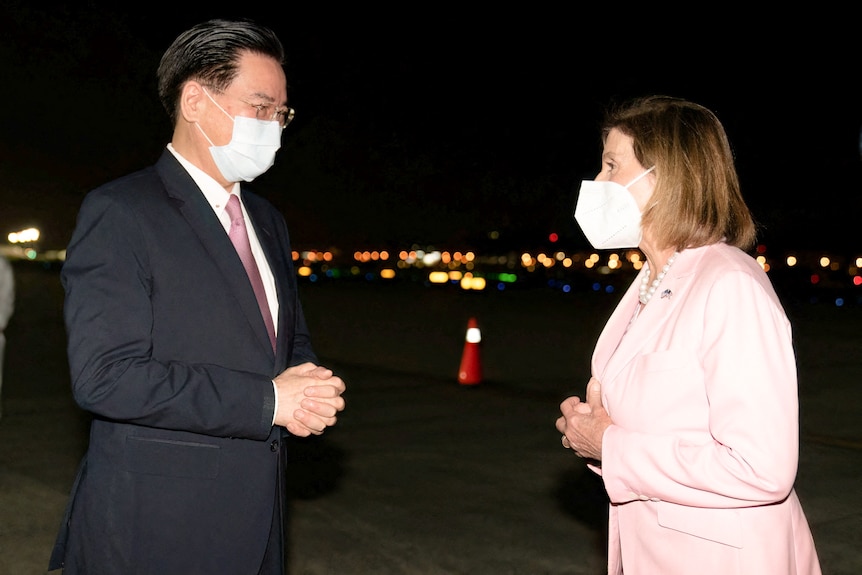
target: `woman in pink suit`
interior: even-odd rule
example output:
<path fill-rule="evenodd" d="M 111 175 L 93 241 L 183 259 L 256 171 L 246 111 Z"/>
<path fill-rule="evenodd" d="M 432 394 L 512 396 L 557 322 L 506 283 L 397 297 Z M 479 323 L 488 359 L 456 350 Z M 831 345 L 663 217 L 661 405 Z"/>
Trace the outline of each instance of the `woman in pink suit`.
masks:
<path fill-rule="evenodd" d="M 798 411 L 797 376 L 791 326 L 765 272 L 747 252 L 755 242 L 756 226 L 742 197 L 727 136 L 719 120 L 708 109 L 688 101 L 661 96 L 640 99 L 610 114 L 603 128 L 602 168 L 595 181 L 583 181 L 574 214 L 587 239 L 598 249 L 640 248 L 647 261 L 611 316 L 596 344 L 585 401 L 573 396 L 563 401 L 556 425 L 563 442 L 601 476 L 610 501 L 608 565 L 609 574 L 785 575 L 821 573 L 809 525 L 793 487 L 798 466 Z"/>

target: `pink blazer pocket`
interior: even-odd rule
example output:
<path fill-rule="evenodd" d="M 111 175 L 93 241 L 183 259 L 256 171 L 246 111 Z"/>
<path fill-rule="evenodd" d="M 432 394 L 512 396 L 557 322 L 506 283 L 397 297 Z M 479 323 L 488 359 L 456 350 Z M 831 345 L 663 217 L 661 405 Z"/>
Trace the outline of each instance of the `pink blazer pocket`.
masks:
<path fill-rule="evenodd" d="M 697 537 L 741 549 L 744 545 L 744 532 L 738 509 L 707 509 L 677 505 L 665 502 L 658 502 L 658 523 L 663 527 L 671 529 Z"/>

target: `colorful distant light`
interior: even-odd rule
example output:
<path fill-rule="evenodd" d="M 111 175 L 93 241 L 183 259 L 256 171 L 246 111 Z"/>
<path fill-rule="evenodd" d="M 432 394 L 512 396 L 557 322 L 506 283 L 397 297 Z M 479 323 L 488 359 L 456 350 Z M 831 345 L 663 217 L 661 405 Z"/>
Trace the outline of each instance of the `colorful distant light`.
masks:
<path fill-rule="evenodd" d="M 427 266 L 432 266 L 436 264 L 441 261 L 441 253 L 438 251 L 432 251 L 424 254 L 422 258 L 422 263 Z"/>
<path fill-rule="evenodd" d="M 484 278 L 480 277 L 476 277 L 469 274 L 465 274 L 462 278 L 460 284 L 461 288 L 465 290 L 474 290 L 479 291 L 484 290 L 486 286 L 486 282 Z"/>
<path fill-rule="evenodd" d="M 391 252 L 368 249 L 344 253 L 337 249 L 300 251 L 293 252 L 297 274 L 313 283 L 319 278 L 339 279 L 364 278 L 370 282 L 384 280 L 390 281 L 406 273 L 406 278 L 412 281 L 419 279 L 429 285 L 434 284 L 456 286 L 463 290 L 487 290 L 489 286 L 497 292 L 517 283 L 526 288 L 536 286 L 535 280 L 545 278 L 547 287 L 567 293 L 582 290 L 611 294 L 618 292 L 626 279 L 643 268 L 646 259 L 640 250 L 630 249 L 617 252 L 568 252 L 559 248 L 531 253 L 510 251 L 505 254 L 480 254 L 464 250 L 439 250 L 433 246 L 414 245 L 408 250 Z M 845 291 L 826 297 L 813 291 L 808 299 L 813 304 L 833 303 L 837 306 L 862 305 L 862 256 L 847 257 L 840 254 L 788 252 L 769 258 L 763 245 L 758 245 L 752 255 L 760 267 L 767 272 L 778 271 L 777 281 L 807 281 L 809 286 L 816 286 L 816 290 Z M 6 249 L 14 258 L 47 259 L 24 246 Z M 571 283 L 568 274 L 591 277 L 588 283 Z M 800 274 L 780 275 L 781 270 L 799 267 Z M 349 260 L 352 253 L 354 262 L 336 261 Z M 424 273 L 409 272 L 424 269 Z M 391 263 L 383 263 L 391 257 Z"/>
<path fill-rule="evenodd" d="M 449 279 L 449 274 L 443 271 L 431 271 L 428 276 L 428 281 L 433 284 L 443 284 L 448 283 Z"/>
<path fill-rule="evenodd" d="M 19 243 L 37 242 L 40 236 L 40 231 L 36 228 L 29 228 L 16 232 L 12 232 L 8 234 L 7 238 L 9 242 L 14 244 Z"/>

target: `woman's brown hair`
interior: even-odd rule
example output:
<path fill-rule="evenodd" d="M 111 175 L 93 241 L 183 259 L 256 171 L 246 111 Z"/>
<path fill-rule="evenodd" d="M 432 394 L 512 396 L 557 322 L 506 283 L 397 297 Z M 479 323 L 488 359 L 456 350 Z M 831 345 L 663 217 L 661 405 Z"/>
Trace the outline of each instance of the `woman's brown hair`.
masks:
<path fill-rule="evenodd" d="M 742 195 L 731 148 L 725 130 L 716 116 L 705 107 L 682 99 L 665 96 L 649 96 L 632 101 L 622 107 L 609 112 L 603 125 L 602 136 L 605 140 L 610 130 L 615 128 L 632 138 L 635 157 L 645 167 L 655 166 L 656 186 L 650 204 L 643 213 L 642 224 L 662 247 L 673 247 L 679 250 L 697 247 L 721 241 L 748 251 L 755 244 L 756 226 Z"/>

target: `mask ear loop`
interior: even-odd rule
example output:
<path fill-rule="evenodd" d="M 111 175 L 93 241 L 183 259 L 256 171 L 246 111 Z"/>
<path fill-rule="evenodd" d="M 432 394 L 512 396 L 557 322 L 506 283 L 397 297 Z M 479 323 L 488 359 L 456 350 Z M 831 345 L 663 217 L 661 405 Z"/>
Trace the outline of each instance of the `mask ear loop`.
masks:
<path fill-rule="evenodd" d="M 235 119 L 222 108 L 212 97 L 209 93 L 206 87 L 202 86 L 203 91 L 212 102 L 230 119 L 235 123 Z M 200 126 L 198 122 L 195 122 L 195 125 L 205 138 L 211 146 L 215 146 L 211 139 L 207 135 Z"/>
<path fill-rule="evenodd" d="M 654 170 L 656 166 L 653 166 L 638 176 L 631 182 L 625 187 L 627 187 L 638 181 Z M 649 212 L 658 205 L 658 201 L 653 201 L 650 205 L 646 206 L 642 211 L 642 217 Z"/>
<path fill-rule="evenodd" d="M 210 139 L 200 126 L 198 122 L 195 122 L 195 125 L 209 143 L 210 145 L 214 147 L 215 146 L 211 139 Z"/>
<path fill-rule="evenodd" d="M 654 166 L 646 170 L 641 174 L 636 177 L 623 187 L 628 188 L 635 183 L 643 178 L 648 174 L 654 170 L 656 166 Z"/>
<path fill-rule="evenodd" d="M 225 109 L 216 102 L 209 93 L 206 87 L 202 86 L 203 91 L 212 102 L 230 119 L 235 122 L 235 121 L 234 117 L 227 113 Z"/>

